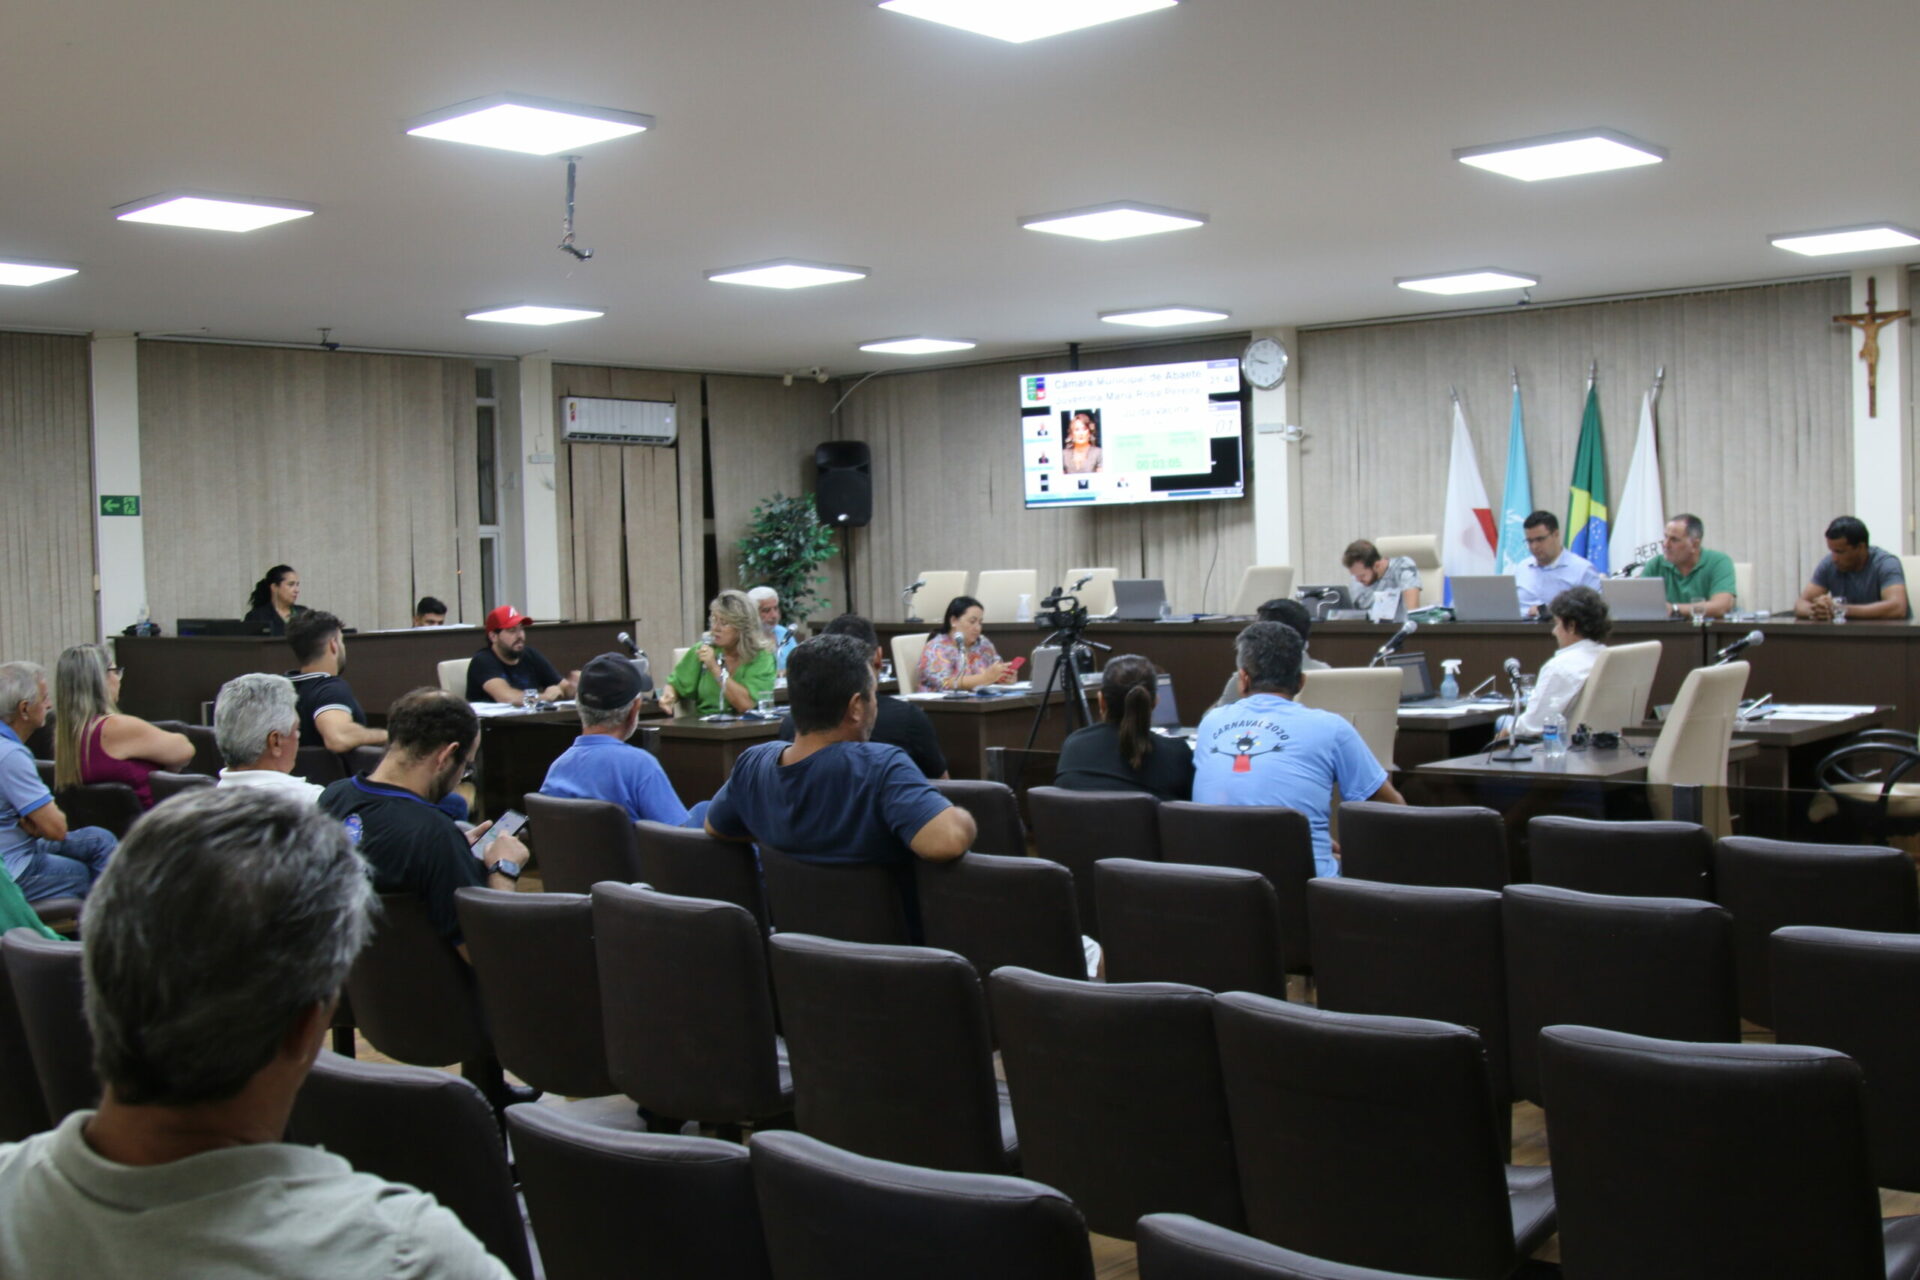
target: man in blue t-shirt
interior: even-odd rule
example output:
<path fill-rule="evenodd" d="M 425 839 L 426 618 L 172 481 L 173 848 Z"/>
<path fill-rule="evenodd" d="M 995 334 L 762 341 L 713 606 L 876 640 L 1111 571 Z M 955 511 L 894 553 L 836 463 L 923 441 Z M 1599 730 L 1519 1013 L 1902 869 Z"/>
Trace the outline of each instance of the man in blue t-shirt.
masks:
<path fill-rule="evenodd" d="M 651 753 L 628 744 L 638 725 L 642 704 L 642 682 L 633 661 L 614 652 L 592 658 L 581 671 L 577 695 L 582 734 L 552 763 L 539 791 L 546 796 L 607 801 L 623 806 L 633 820 L 648 820 L 674 825 L 688 824 L 689 815 L 660 764 Z"/>
<path fill-rule="evenodd" d="M 1338 876 L 1338 856 L 1329 833 L 1330 792 L 1337 785 L 1344 798 L 1405 804 L 1353 725 L 1334 713 L 1305 707 L 1294 701 L 1302 685 L 1301 661 L 1305 648 L 1297 632 L 1281 623 L 1257 622 L 1244 629 L 1235 641 L 1240 700 L 1208 711 L 1196 732 L 1193 798 L 1196 803 L 1219 805 L 1284 806 L 1308 816 L 1318 875 Z"/>
<path fill-rule="evenodd" d="M 717 838 L 763 843 L 802 861 L 824 864 L 880 864 L 896 868 L 910 909 L 913 902 L 910 874 L 913 857 L 939 862 L 959 857 L 971 844 L 977 830 L 969 812 L 948 803 L 900 748 L 867 741 L 878 711 L 870 648 L 848 635 L 821 635 L 796 646 L 788 665 L 788 692 L 797 738 L 790 744 L 777 741 L 756 745 L 743 753 L 707 811 L 704 827 Z"/>
<path fill-rule="evenodd" d="M 118 843 L 112 833 L 98 826 L 69 829 L 66 818 L 42 780 L 35 759 L 23 741 L 44 726 L 50 706 L 44 670 L 31 662 L 10 662 L 0 666 L 0 865 L 29 903 L 64 897 L 84 897 L 104 870 Z"/>

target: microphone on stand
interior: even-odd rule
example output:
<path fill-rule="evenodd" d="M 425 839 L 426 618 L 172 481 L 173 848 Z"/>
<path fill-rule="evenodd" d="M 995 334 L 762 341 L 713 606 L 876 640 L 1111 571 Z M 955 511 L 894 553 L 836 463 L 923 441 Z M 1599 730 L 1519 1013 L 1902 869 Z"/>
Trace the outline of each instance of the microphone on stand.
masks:
<path fill-rule="evenodd" d="M 909 622 L 919 621 L 917 611 L 914 606 L 914 595 L 926 585 L 924 577 L 916 580 L 903 589 L 901 593 L 905 616 L 905 620 Z"/>
<path fill-rule="evenodd" d="M 1751 647 L 1764 643 L 1766 634 L 1755 628 L 1744 636 L 1730 643 L 1719 651 L 1712 665 L 1717 666 L 1730 661 Z"/>
<path fill-rule="evenodd" d="M 1067 589 L 1067 594 L 1076 594 L 1090 582 L 1093 580 L 1093 575 L 1089 574 L 1074 582 L 1072 586 Z"/>
<path fill-rule="evenodd" d="M 625 647 L 630 658 L 637 658 L 643 656 L 643 652 L 627 631 L 620 631 L 616 637 L 617 641 Z"/>
<path fill-rule="evenodd" d="M 920 578 L 909 585 L 903 590 L 903 595 L 911 596 L 926 585 L 925 578 Z"/>
<path fill-rule="evenodd" d="M 1631 563 L 1611 575 L 1617 579 L 1631 578 L 1637 574 L 1648 561 L 1643 559 Z"/>
<path fill-rule="evenodd" d="M 1377 666 L 1390 655 L 1398 652 L 1405 642 L 1418 628 L 1418 623 L 1410 618 L 1388 641 L 1379 648 L 1369 665 Z"/>
<path fill-rule="evenodd" d="M 1503 662 L 1503 671 L 1511 678 L 1517 678 L 1522 673 L 1518 658 L 1510 657 Z"/>

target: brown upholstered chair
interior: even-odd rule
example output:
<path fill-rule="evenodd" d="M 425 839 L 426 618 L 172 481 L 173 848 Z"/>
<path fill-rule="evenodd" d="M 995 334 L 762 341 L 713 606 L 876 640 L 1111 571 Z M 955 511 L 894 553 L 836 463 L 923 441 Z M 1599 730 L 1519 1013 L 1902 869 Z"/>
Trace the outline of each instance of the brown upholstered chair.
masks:
<path fill-rule="evenodd" d="M 1309 821 L 1303 813 L 1282 807 L 1209 805 L 1169 800 L 1158 807 L 1160 853 L 1165 862 L 1242 868 L 1265 875 L 1277 897 L 1283 965 L 1287 973 L 1311 973 L 1312 957 L 1306 905 L 1306 884 L 1317 875 Z"/>
<path fill-rule="evenodd" d="M 1774 930 L 1788 925 L 1812 925 L 1896 933 L 1920 933 L 1920 900 L 1912 860 L 1903 852 L 1890 848 L 1818 845 L 1744 837 L 1719 839 L 1713 856 L 1716 899 L 1732 914 L 1741 1016 L 1763 1026 L 1772 1025 L 1769 939 Z"/>
<path fill-rule="evenodd" d="M 832 864 L 804 861 L 762 843 L 759 848 L 768 906 L 775 929 L 846 941 L 883 945 L 905 945 L 913 938 L 902 894 L 912 892 L 912 868 L 869 864 Z"/>
<path fill-rule="evenodd" d="M 1214 1013 L 1249 1232 L 1323 1258 L 1393 1271 L 1497 1280 L 1516 1271 L 1554 1232 L 1554 1200 L 1550 1170 L 1507 1165 L 1496 1137 L 1500 1131 L 1483 1044 L 1473 1030 L 1439 1022 L 1327 1011 L 1240 992 L 1217 998 Z"/>
<path fill-rule="evenodd" d="M 737 1144 L 705 1138 L 608 1130 L 574 1119 L 567 1110 L 537 1105 L 509 1107 L 506 1121 L 546 1280 L 598 1280 L 633 1273 L 640 1255 L 649 1275 L 698 1276 L 710 1280 L 770 1280 L 748 1151 Z"/>
<path fill-rule="evenodd" d="M 769 1251 L 775 1271 L 784 1280 L 840 1280 L 847 1276 L 912 1277 L 916 1280 L 1092 1280 L 1092 1262 L 1084 1220 L 1068 1198 L 1051 1188 L 1010 1176 L 923 1169 L 853 1154 L 797 1132 L 758 1134 L 752 1145 L 752 1167 Z"/>
<path fill-rule="evenodd" d="M 1065 866 L 1074 876 L 1081 931 L 1096 938 L 1100 936 L 1094 890 L 1093 864 L 1103 858 L 1116 857 L 1152 861 L 1160 859 L 1156 808 L 1160 801 L 1144 793 L 1076 791 L 1051 786 L 1029 788 L 1027 797 L 1037 855 Z"/>
<path fill-rule="evenodd" d="M 763 931 L 751 914 L 736 904 L 657 893 L 645 887 L 603 882 L 592 893 L 593 945 L 599 961 L 601 1007 L 595 1016 L 604 1024 L 609 1077 L 626 1095 L 660 1117 L 696 1118 L 732 1131 L 743 1122 L 778 1122 L 794 1110 L 793 1084 L 776 1034 Z"/>
<path fill-rule="evenodd" d="M 46 1103 L 17 1001 L 6 968 L 7 948 L 0 941 L 0 1142 L 17 1142 L 50 1127 Z"/>
<path fill-rule="evenodd" d="M 1017 800 L 1010 786 L 996 781 L 967 779 L 934 779 L 930 784 L 956 806 L 966 809 L 975 819 L 977 831 L 971 850 L 984 853 L 1012 856 L 1024 855 L 1027 851 L 1026 833 L 1021 820 Z"/>
<path fill-rule="evenodd" d="M 541 873 L 543 890 L 585 896 L 599 881 L 637 882 L 641 877 L 633 823 L 624 806 L 607 801 L 551 797 L 529 792 L 522 800 Z"/>
<path fill-rule="evenodd" d="M 93 1040 L 83 1012 L 82 946 L 75 942 L 47 940 L 27 929 L 15 928 L 0 938 L 6 971 L 49 1123 L 57 1124 L 72 1112 L 97 1106 L 101 1089 L 92 1066 Z"/>
<path fill-rule="evenodd" d="M 1143 1217 L 1138 1226 L 1137 1261 L 1141 1280 L 1421 1280 L 1415 1277 L 1318 1259 L 1186 1215 L 1162 1213 Z"/>
<path fill-rule="evenodd" d="M 305 746 L 297 748 L 295 764 L 292 773 L 316 785 L 326 786 L 347 776 L 347 769 L 342 757 L 321 746 Z"/>
<path fill-rule="evenodd" d="M 994 1019 L 1001 1035 L 1002 1061 L 1021 1132 L 1023 1173 L 1070 1196 L 1095 1232 L 1130 1240 L 1139 1217 L 1150 1212 L 1183 1212 L 1238 1229 L 1244 1219 L 1211 1010 L 1214 997 L 1199 988 L 1174 984 L 1105 984 L 1058 978 L 1004 966 L 989 978 Z"/>
<path fill-rule="evenodd" d="M 1439 887 L 1460 887 L 1499 890 L 1510 880 L 1510 865 L 1503 820 L 1497 811 L 1476 806 L 1418 807 L 1367 801 L 1344 801 L 1338 815 L 1343 875 L 1357 879 Z"/>
<path fill-rule="evenodd" d="M 215 785 L 216 779 L 208 775 L 193 773 L 177 773 L 157 770 L 150 774 L 148 780 L 151 793 L 156 806 L 184 791 Z"/>
<path fill-rule="evenodd" d="M 994 969 L 1009 964 L 1063 977 L 1085 977 L 1086 967 L 1071 872 L 1042 858 L 1002 856 L 973 852 L 943 863 L 916 860 L 917 888 L 926 946 L 957 952 L 973 963 L 983 982 Z"/>
<path fill-rule="evenodd" d="M 1532 817 L 1527 828 L 1532 881 L 1588 893 L 1648 897 L 1669 897 L 1711 900 L 1712 833 L 1698 823 L 1667 821 L 1604 821 L 1553 815 Z"/>
<path fill-rule="evenodd" d="M 801 1131 L 873 1158 L 964 1172 L 1005 1172 L 1018 1166 L 1018 1150 L 1009 1107 L 996 1086 L 984 991 L 971 963 L 953 953 L 923 948 L 868 945 L 800 934 L 777 933 L 769 940 L 774 985 L 793 1069 L 796 1120 Z"/>
<path fill-rule="evenodd" d="M 129 785 L 116 782 L 74 785 L 55 793 L 55 800 L 67 819 L 69 829 L 96 827 L 107 829 L 118 839 L 124 839 L 133 824 L 144 812 L 137 796 Z"/>
<path fill-rule="evenodd" d="M 662 893 L 684 897 L 731 902 L 748 911 L 764 931 L 768 924 L 768 912 L 755 851 L 751 844 L 717 839 L 702 830 L 643 820 L 632 824 L 638 852 L 639 880 Z"/>
<path fill-rule="evenodd" d="M 1180 982 L 1214 991 L 1245 991 L 1284 996 L 1285 986 L 1276 892 L 1258 872 L 1226 867 L 1168 864 L 1115 858 L 1095 863 L 1096 897 L 1104 927 L 1105 972 L 1109 982 Z"/>

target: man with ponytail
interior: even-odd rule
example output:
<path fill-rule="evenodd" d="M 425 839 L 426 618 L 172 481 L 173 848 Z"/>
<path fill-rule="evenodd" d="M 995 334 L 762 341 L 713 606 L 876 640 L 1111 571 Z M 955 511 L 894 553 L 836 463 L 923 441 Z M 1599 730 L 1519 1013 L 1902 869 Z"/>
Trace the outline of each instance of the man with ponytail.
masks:
<path fill-rule="evenodd" d="M 1162 800 L 1187 800 L 1191 793 L 1194 771 L 1191 749 L 1183 740 L 1158 738 L 1151 732 L 1151 719 L 1157 695 L 1159 673 L 1150 661 L 1138 655 L 1116 655 L 1105 664 L 1099 696 L 1103 721 L 1075 731 L 1063 744 L 1054 785 L 1073 790 L 1146 792 Z"/>

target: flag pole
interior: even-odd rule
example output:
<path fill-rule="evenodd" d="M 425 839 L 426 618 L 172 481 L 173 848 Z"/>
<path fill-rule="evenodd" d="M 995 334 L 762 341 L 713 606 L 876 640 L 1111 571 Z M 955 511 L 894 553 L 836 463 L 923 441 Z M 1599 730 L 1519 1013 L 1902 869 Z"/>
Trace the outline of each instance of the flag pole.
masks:
<path fill-rule="evenodd" d="M 1651 391 L 1653 398 L 1657 400 L 1663 387 L 1665 372 L 1664 365 L 1658 367 Z"/>
<path fill-rule="evenodd" d="M 1597 358 L 1590 363 L 1590 369 L 1587 388 L 1591 392 L 1597 380 Z"/>
<path fill-rule="evenodd" d="M 1517 366 L 1512 368 L 1511 375 L 1513 391 L 1519 391 L 1519 384 L 1517 370 Z"/>

